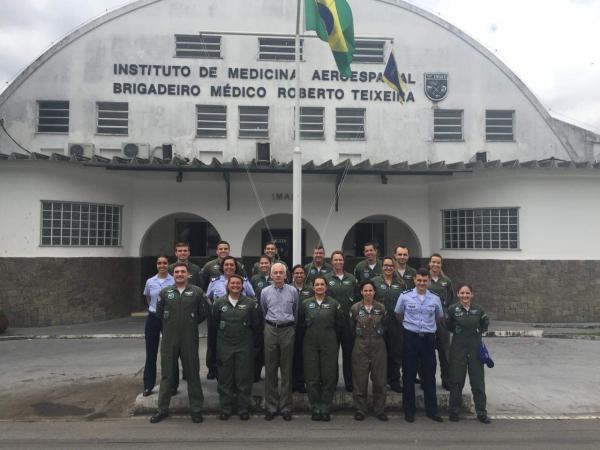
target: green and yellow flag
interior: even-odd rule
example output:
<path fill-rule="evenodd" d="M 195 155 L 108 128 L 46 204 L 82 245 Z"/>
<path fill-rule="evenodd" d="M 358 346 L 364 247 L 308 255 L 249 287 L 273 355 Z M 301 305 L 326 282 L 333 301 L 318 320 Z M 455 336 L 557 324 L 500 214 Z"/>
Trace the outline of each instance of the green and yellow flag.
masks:
<path fill-rule="evenodd" d="M 329 43 L 331 49 L 339 71 L 344 77 L 351 77 L 351 72 L 350 65 L 352 60 L 355 48 L 355 44 L 352 13 L 351 9 L 346 0 L 305 0 L 305 12 L 306 30 L 314 30 L 320 39 Z"/>

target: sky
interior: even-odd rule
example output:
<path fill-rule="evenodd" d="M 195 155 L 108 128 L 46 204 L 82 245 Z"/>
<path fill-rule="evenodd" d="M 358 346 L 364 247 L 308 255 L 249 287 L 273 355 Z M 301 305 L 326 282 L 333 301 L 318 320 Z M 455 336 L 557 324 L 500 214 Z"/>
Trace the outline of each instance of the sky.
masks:
<path fill-rule="evenodd" d="M 481 43 L 501 60 L 527 85 L 554 117 L 600 133 L 600 0 L 410 0 L 411 3 L 443 18 Z M 25 68 L 55 42 L 84 23 L 113 9 L 132 2 L 125 0 L 0 0 L 0 92 Z M 355 18 L 355 32 L 359 35 L 359 18 Z"/>

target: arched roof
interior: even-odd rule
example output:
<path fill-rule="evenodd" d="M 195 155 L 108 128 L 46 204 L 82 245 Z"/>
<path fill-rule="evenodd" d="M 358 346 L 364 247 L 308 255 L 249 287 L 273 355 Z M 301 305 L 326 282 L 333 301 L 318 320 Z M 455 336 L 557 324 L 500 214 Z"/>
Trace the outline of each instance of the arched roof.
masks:
<path fill-rule="evenodd" d="M 488 60 L 501 72 L 510 79 L 515 86 L 527 99 L 540 115 L 559 141 L 571 160 L 576 161 L 578 156 L 564 135 L 558 132 L 549 113 L 532 92 L 501 60 L 474 39 L 453 25 L 439 17 L 403 0 L 371 0 L 378 2 L 395 6 L 401 8 L 437 25 L 453 34 Z M 66 36 L 47 50 L 18 75 L 0 96 L 0 106 L 36 71 L 47 61 L 59 52 L 81 37 L 93 31 L 97 28 L 117 18 L 165 0 L 137 0 L 125 6 L 118 8 L 83 25 Z"/>

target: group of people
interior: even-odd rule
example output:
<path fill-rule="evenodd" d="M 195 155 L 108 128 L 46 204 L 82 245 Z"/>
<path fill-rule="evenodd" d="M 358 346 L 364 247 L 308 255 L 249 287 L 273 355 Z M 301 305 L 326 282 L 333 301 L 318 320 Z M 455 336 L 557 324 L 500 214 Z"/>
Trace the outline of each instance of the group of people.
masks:
<path fill-rule="evenodd" d="M 416 270 L 408 265 L 409 249 L 398 245 L 393 256 L 379 259 L 375 243 L 364 243 L 364 257 L 350 274 L 345 270 L 343 252 L 334 250 L 327 263 L 322 244 L 314 248 L 312 261 L 305 266 L 297 265 L 290 270 L 278 257 L 276 243 L 268 242 L 249 277 L 240 261 L 230 255 L 230 243 L 221 240 L 216 247 L 217 258 L 200 267 L 189 261 L 190 249 L 188 243 L 177 243 L 175 247 L 176 262 L 170 265 L 166 255 L 156 259 L 157 274 L 147 280 L 144 291 L 148 304 L 146 327 L 146 358 L 143 396 L 151 395 L 156 381 L 156 363 L 161 333 L 161 377 L 157 412 L 149 420 L 155 424 L 168 416 L 170 397 L 178 392 L 180 359 L 187 384 L 192 421 L 202 422 L 203 394 L 199 375 L 198 324 L 207 319 L 207 379 L 216 379 L 220 402 L 220 420 L 227 420 L 235 411 L 241 420 L 248 420 L 253 382 L 260 382 L 263 365 L 265 369 L 265 420 L 273 420 L 278 413 L 286 421 L 292 420 L 292 391 L 307 393 L 313 421 L 331 421 L 331 407 L 338 380 L 338 356 L 341 347 L 343 378 L 346 390 L 353 393 L 356 420 L 364 420 L 367 413 L 367 393 L 369 377 L 372 383 L 373 411 L 378 420 L 386 421 L 385 403 L 387 386 L 402 395 L 405 420 L 412 423 L 415 418 L 415 383 L 420 382 L 424 391 L 426 415 L 436 422 L 444 421 L 438 413 L 435 382 L 437 349 L 443 388 L 450 391 L 449 420 L 458 422 L 465 379 L 468 371 L 478 420 L 485 424 L 491 422 L 487 415 L 483 365 L 478 358 L 478 349 L 489 322 L 481 306 L 473 301 L 473 288 L 467 284 L 459 285 L 456 293 L 450 279 L 442 272 L 442 256 L 433 253 L 427 267 Z"/>

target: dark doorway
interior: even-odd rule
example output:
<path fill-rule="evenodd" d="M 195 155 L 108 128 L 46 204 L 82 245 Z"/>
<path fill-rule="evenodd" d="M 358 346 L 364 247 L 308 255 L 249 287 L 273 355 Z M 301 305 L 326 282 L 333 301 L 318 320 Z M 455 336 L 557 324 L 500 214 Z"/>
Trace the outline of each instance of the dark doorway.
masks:
<path fill-rule="evenodd" d="M 216 243 L 221 239 L 215 228 L 209 223 L 205 221 L 181 220 L 176 220 L 175 227 L 175 241 L 189 242 L 191 255 L 196 257 L 203 256 L 214 256 L 215 253 Z"/>
<path fill-rule="evenodd" d="M 271 229 L 271 235 L 267 229 L 262 229 L 261 234 L 261 254 L 266 242 L 273 240 L 277 246 L 279 258 L 285 262 L 291 270 L 292 262 L 293 233 L 292 229 Z M 301 241 L 301 250 L 302 255 L 301 257 L 303 263 L 306 257 L 306 251 L 305 247 L 306 239 L 306 230 L 302 228 Z"/>
<path fill-rule="evenodd" d="M 360 222 L 355 225 L 355 257 L 363 257 L 363 247 L 366 242 L 374 242 L 379 249 L 386 249 L 385 234 L 385 224 L 380 222 Z"/>

